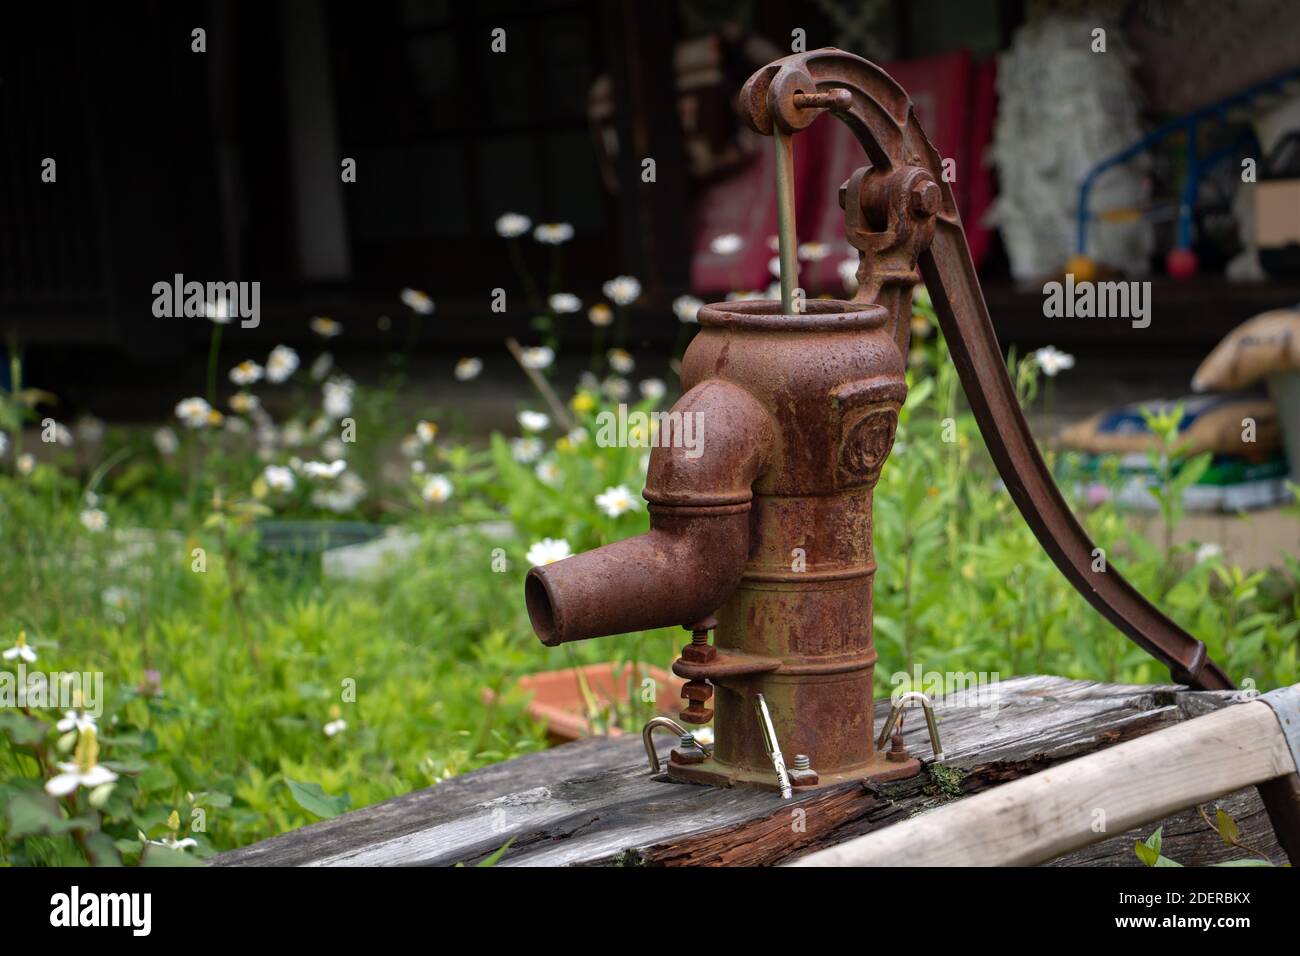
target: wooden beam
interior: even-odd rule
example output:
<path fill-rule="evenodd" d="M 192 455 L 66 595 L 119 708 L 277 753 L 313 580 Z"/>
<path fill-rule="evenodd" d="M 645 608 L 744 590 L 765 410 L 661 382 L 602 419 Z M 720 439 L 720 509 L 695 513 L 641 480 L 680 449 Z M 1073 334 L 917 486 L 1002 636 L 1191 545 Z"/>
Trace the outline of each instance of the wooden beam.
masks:
<path fill-rule="evenodd" d="M 478 862 L 512 840 L 499 866 L 623 864 L 662 866 L 779 864 L 1005 785 L 1009 781 L 1046 772 L 1084 754 L 1119 745 L 1229 705 L 1232 693 L 1190 692 L 1172 685 L 1128 686 L 1023 675 L 989 685 L 983 694 L 940 699 L 937 709 L 946 760 L 914 778 L 877 787 L 848 784 L 783 801 L 776 794 L 744 788 L 725 789 L 672 783 L 649 772 L 639 735 L 584 740 L 477 770 L 449 781 L 226 853 L 209 862 L 218 865 L 443 865 Z M 1225 844 L 1194 811 L 1164 821 L 1170 856 L 1194 865 L 1243 857 L 1243 851 Z M 1241 826 L 1243 838 L 1277 862 L 1285 862 L 1258 796 L 1249 788 L 1220 803 Z M 1063 865 L 1141 865 L 1132 850 L 1134 836 L 1112 824 L 1109 840 L 1084 854 L 1057 861 Z M 924 760 L 930 757 L 924 722 L 910 714 L 904 728 L 905 745 Z M 665 736 L 657 741 L 663 758 L 674 742 Z M 879 701 L 875 718 L 883 722 L 889 701 Z"/>
<path fill-rule="evenodd" d="M 1296 774 L 1297 769 L 1272 708 L 1257 700 L 1226 709 L 1055 767 L 875 833 L 805 857 L 794 865 L 813 866 L 907 865 L 920 866 L 1035 865 L 1102 840 L 1107 833 L 1138 826 L 1241 788 Z"/>

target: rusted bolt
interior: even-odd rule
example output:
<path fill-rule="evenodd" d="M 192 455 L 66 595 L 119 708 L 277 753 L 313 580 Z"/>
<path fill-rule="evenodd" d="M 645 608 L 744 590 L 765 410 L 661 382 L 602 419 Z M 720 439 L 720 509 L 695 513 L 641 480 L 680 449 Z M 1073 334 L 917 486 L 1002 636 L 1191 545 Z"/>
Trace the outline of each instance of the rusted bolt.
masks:
<path fill-rule="evenodd" d="M 684 685 L 681 694 L 683 698 L 691 702 L 688 707 L 681 711 L 679 715 L 683 721 L 695 724 L 703 724 L 709 722 L 713 716 L 713 710 L 703 705 L 712 697 L 713 688 L 707 681 L 691 680 Z"/>
<path fill-rule="evenodd" d="M 902 731 L 902 719 L 901 715 L 891 739 L 890 750 L 886 754 L 886 759 L 891 762 L 906 762 L 909 758 L 909 754 L 904 743 Z"/>
<path fill-rule="evenodd" d="M 793 786 L 813 786 L 819 782 L 819 777 L 816 771 L 812 769 L 809 756 L 805 754 L 795 754 L 789 773 L 789 777 Z"/>
<path fill-rule="evenodd" d="M 942 199 L 940 188 L 934 181 L 923 180 L 915 183 L 911 188 L 909 195 L 909 209 L 915 216 L 931 216 L 937 213 L 941 207 Z"/>
<path fill-rule="evenodd" d="M 706 752 L 698 745 L 693 734 L 685 731 L 680 737 L 680 747 L 672 750 L 670 756 L 671 762 L 681 765 L 689 765 L 702 763 L 708 758 Z"/>
<path fill-rule="evenodd" d="M 709 633 L 718 625 L 715 617 L 711 616 L 684 628 L 692 633 L 692 643 L 684 647 L 681 655 L 682 659 L 692 663 L 707 663 L 713 661 L 717 655 L 716 648 L 709 643 Z"/>

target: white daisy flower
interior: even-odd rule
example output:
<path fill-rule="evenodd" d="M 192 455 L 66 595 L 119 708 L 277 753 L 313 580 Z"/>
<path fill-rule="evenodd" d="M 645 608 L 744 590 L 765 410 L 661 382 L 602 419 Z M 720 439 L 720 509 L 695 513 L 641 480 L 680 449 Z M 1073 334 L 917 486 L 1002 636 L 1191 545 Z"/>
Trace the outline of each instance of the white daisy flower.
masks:
<path fill-rule="evenodd" d="M 126 611 L 131 605 L 133 598 L 132 592 L 124 588 L 118 587 L 108 587 L 101 592 L 101 601 L 108 611 L 110 617 L 119 623 L 124 623 L 126 619 Z"/>
<path fill-rule="evenodd" d="M 80 518 L 81 522 L 85 528 L 93 533 L 98 533 L 103 531 L 107 528 L 108 522 L 108 515 L 103 511 L 96 508 L 83 510 L 80 514 Z"/>
<path fill-rule="evenodd" d="M 541 566 L 548 565 L 572 556 L 569 543 L 564 539 L 543 538 L 542 540 L 533 544 L 526 554 L 526 560 L 533 566 Z"/>
<path fill-rule="evenodd" d="M 275 465 L 268 465 L 262 473 L 262 477 L 268 487 L 271 491 L 287 493 L 292 491 L 295 486 L 295 478 L 292 470 L 288 467 Z"/>
<path fill-rule="evenodd" d="M 228 403 L 231 410 L 239 414 L 248 414 L 260 407 L 260 401 L 257 396 L 246 391 L 240 391 L 231 396 Z M 234 420 L 227 423 L 229 428 L 234 425 Z"/>
<path fill-rule="evenodd" d="M 847 291 L 852 292 L 856 291 L 858 285 L 856 276 L 860 263 L 859 257 L 855 255 L 840 261 L 837 266 L 837 272 Z"/>
<path fill-rule="evenodd" d="M 157 429 L 153 434 L 153 442 L 159 453 L 165 456 L 174 455 L 179 449 L 179 440 L 172 429 L 164 426 Z"/>
<path fill-rule="evenodd" d="M 629 511 L 636 510 L 639 506 L 629 489 L 622 485 L 609 487 L 602 493 L 596 496 L 594 500 L 599 509 L 610 518 L 616 518 Z"/>
<path fill-rule="evenodd" d="M 582 302 L 577 296 L 570 293 L 562 292 L 551 295 L 548 300 L 550 308 L 558 314 L 569 314 L 578 312 L 582 307 Z"/>
<path fill-rule="evenodd" d="M 235 384 L 243 386 L 255 383 L 263 377 L 263 367 L 250 359 L 240 363 L 232 369 L 229 374 L 230 381 Z"/>
<path fill-rule="evenodd" d="M 534 462 L 542 455 L 544 448 L 542 441 L 535 437 L 530 436 L 512 439 L 510 443 L 513 457 L 518 463 L 529 464 Z"/>
<path fill-rule="evenodd" d="M 36 466 L 36 460 L 33 454 L 29 453 L 23 453 L 16 458 L 15 466 L 18 473 L 23 476 L 30 475 L 34 470 Z"/>
<path fill-rule="evenodd" d="M 419 455 L 425 443 L 420 438 L 418 434 L 413 433 L 404 437 L 399 446 L 401 453 L 408 458 L 414 458 Z"/>
<path fill-rule="evenodd" d="M 482 372 L 483 366 L 483 362 L 478 357 L 466 357 L 458 360 L 454 369 L 454 375 L 457 380 L 462 381 L 468 381 L 474 379 Z"/>
<path fill-rule="evenodd" d="M 420 460 L 415 460 L 410 463 L 410 470 L 416 474 L 424 474 L 427 470 L 426 464 Z"/>
<path fill-rule="evenodd" d="M 560 482 L 560 471 L 558 466 L 555 462 L 548 459 L 538 463 L 535 468 L 535 474 L 539 481 L 548 486 L 554 487 Z"/>
<path fill-rule="evenodd" d="M 505 238 L 514 238 L 525 234 L 531 227 L 532 223 L 530 218 L 522 214 L 511 212 L 506 212 L 497 218 L 495 222 L 495 228 L 498 235 Z"/>
<path fill-rule="evenodd" d="M 426 446 L 432 444 L 435 440 L 439 429 L 437 424 L 426 420 L 422 420 L 417 423 L 415 433 L 418 440 L 421 444 Z"/>
<path fill-rule="evenodd" d="M 345 472 L 334 486 L 313 491 L 310 500 L 314 506 L 341 514 L 354 510 L 367 494 L 367 488 L 364 481 L 351 472 Z"/>
<path fill-rule="evenodd" d="M 604 294 L 618 305 L 623 306 L 629 305 L 640 297 L 642 289 L 638 280 L 632 276 L 622 275 L 608 281 L 601 287 Z"/>
<path fill-rule="evenodd" d="M 662 380 L 655 378 L 650 378 L 644 380 L 639 383 L 639 390 L 642 396 L 653 401 L 657 401 L 663 398 L 666 393 L 666 385 Z"/>
<path fill-rule="evenodd" d="M 322 387 L 322 409 L 326 415 L 335 420 L 348 416 L 352 410 L 353 384 L 347 379 L 334 379 L 324 383 Z"/>
<path fill-rule="evenodd" d="M 180 401 L 175 408 L 175 414 L 186 426 L 192 429 L 198 429 L 207 425 L 212 408 L 203 398 L 193 397 Z"/>
<path fill-rule="evenodd" d="M 1 656 L 4 660 L 20 659 L 28 663 L 36 662 L 38 654 L 29 646 L 26 631 L 20 631 L 13 646 L 5 650 Z"/>
<path fill-rule="evenodd" d="M 346 461 L 342 459 L 336 459 L 329 463 L 314 460 L 302 463 L 302 473 L 309 478 L 320 478 L 328 480 L 333 480 L 343 473 L 347 466 Z"/>
<path fill-rule="evenodd" d="M 265 368 L 266 378 L 271 384 L 279 384 L 288 380 L 299 367 L 300 361 L 298 353 L 293 349 L 284 345 L 278 345 L 271 352 L 268 357 Z"/>
<path fill-rule="evenodd" d="M 610 376 L 604 382 L 601 387 L 604 394 L 610 399 L 616 402 L 621 401 L 627 398 L 630 392 L 630 386 L 627 380 L 619 376 Z"/>
<path fill-rule="evenodd" d="M 744 245 L 742 237 L 734 233 L 727 233 L 715 237 L 710 243 L 710 251 L 717 255 L 731 255 L 740 251 Z"/>
<path fill-rule="evenodd" d="M 820 261 L 826 258 L 829 254 L 831 250 L 830 246 L 826 243 L 822 242 L 806 242 L 798 245 L 797 250 L 797 258 L 806 261 Z"/>
<path fill-rule="evenodd" d="M 1200 546 L 1196 552 L 1195 559 L 1197 564 L 1213 560 L 1223 557 L 1224 552 L 1222 547 L 1215 543 L 1211 542 L 1206 542 Z"/>
<path fill-rule="evenodd" d="M 428 477 L 423 486 L 421 494 L 425 501 L 431 503 L 443 503 L 452 497 L 454 490 L 453 483 L 443 474 L 433 474 Z"/>
<path fill-rule="evenodd" d="M 409 288 L 403 288 L 400 293 L 401 302 L 418 314 L 427 315 L 432 314 L 435 310 L 435 304 L 431 297 L 421 290 Z"/>
<path fill-rule="evenodd" d="M 616 348 L 610 349 L 607 353 L 607 358 L 612 369 L 621 374 L 628 374 L 632 372 L 635 366 L 635 362 L 630 353 L 623 349 Z"/>
<path fill-rule="evenodd" d="M 769 260 L 768 267 L 771 274 L 775 277 L 779 278 L 781 274 L 781 264 L 779 256 L 774 256 Z M 799 269 L 798 261 L 795 262 L 795 272 L 797 277 Z"/>
<path fill-rule="evenodd" d="M 675 315 L 682 323 L 693 323 L 698 322 L 698 313 L 704 304 L 702 300 L 692 295 L 682 295 L 674 299 L 672 306 Z"/>
<path fill-rule="evenodd" d="M 518 415 L 518 421 L 520 425 L 525 431 L 532 432 L 538 432 L 543 431 L 550 426 L 550 419 L 548 415 L 540 412 L 529 410 L 523 410 Z"/>
<path fill-rule="evenodd" d="M 347 722 L 341 718 L 339 718 L 324 724 L 323 731 L 327 737 L 333 737 L 344 731 L 347 727 Z"/>
<path fill-rule="evenodd" d="M 1054 377 L 1061 371 L 1070 369 L 1074 366 L 1075 360 L 1073 356 L 1049 345 L 1034 351 L 1032 355 L 1042 372 L 1049 377 Z"/>
<path fill-rule="evenodd" d="M 582 428 L 574 428 L 565 436 L 573 445 L 582 445 L 589 437 L 588 432 Z"/>
<path fill-rule="evenodd" d="M 562 223 L 546 223 L 540 224 L 533 230 L 533 238 L 540 243 L 552 245 L 560 245 L 572 239 L 575 230 L 571 224 Z"/>
<path fill-rule="evenodd" d="M 540 346 L 522 349 L 522 360 L 525 367 L 537 370 L 546 369 L 553 363 L 555 356 L 554 350 L 546 346 Z"/>
<path fill-rule="evenodd" d="M 215 324 L 224 325 L 229 324 L 232 318 L 226 297 L 220 295 L 216 300 L 204 302 L 204 315 Z"/>
<path fill-rule="evenodd" d="M 342 324 L 332 318 L 324 316 L 313 316 L 308 325 L 312 332 L 325 339 L 333 338 L 341 334 L 343 330 Z"/>

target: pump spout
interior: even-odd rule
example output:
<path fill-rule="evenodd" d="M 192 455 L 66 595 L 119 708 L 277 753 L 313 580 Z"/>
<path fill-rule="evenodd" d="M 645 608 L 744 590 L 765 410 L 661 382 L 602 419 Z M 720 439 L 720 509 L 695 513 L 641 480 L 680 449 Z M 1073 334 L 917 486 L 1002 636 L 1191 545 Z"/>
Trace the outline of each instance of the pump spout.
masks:
<path fill-rule="evenodd" d="M 528 572 L 525 584 L 526 604 L 534 632 L 548 646 L 597 637 L 696 622 L 714 612 L 739 585 L 749 552 L 749 518 L 753 483 L 770 462 L 776 428 L 769 414 L 747 390 L 721 379 L 708 379 L 687 392 L 659 422 L 643 497 L 650 503 L 650 531 Z"/>

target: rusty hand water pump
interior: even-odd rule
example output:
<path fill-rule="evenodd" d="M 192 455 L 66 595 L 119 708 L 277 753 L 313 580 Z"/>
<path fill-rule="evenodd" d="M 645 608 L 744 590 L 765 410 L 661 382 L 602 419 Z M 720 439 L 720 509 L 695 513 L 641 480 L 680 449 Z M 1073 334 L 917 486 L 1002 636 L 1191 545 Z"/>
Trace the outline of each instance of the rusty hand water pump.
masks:
<path fill-rule="evenodd" d="M 693 632 L 673 670 L 686 679 L 684 722 L 716 721 L 713 751 L 675 750 L 668 771 L 676 780 L 781 787 L 787 780 L 779 752 L 804 756 L 794 774 L 795 788 L 910 775 L 919 768 L 915 759 L 878 752 L 873 734 L 873 490 L 889 452 L 904 398 L 913 286 L 925 281 L 973 412 L 1007 488 L 1044 549 L 1081 594 L 1130 638 L 1171 668 L 1175 681 L 1206 689 L 1229 689 L 1232 682 L 1206 655 L 1205 646 L 1153 607 L 1112 568 L 1094 570 L 1094 545 L 1065 504 L 1026 426 L 984 303 L 950 187 L 905 92 L 880 67 L 835 48 L 787 56 L 760 69 L 744 84 L 739 103 L 746 122 L 775 141 L 782 299 L 718 303 L 699 310 L 700 329 L 681 362 L 683 395 L 671 412 L 694 416 L 702 427 L 702 450 L 659 445 L 651 453 L 646 488 L 651 527 L 647 533 L 529 571 L 524 594 L 534 630 L 545 645 L 673 625 Z M 840 189 L 847 239 L 859 252 L 858 289 L 852 301 L 796 299 L 791 138 L 826 111 L 847 123 L 869 160 Z"/>

